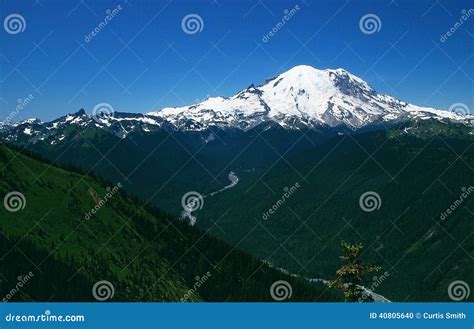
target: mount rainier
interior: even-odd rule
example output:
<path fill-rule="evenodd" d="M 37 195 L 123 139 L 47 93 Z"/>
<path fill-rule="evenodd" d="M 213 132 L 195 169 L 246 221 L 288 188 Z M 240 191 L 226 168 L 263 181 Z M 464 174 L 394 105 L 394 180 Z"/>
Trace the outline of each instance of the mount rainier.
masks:
<path fill-rule="evenodd" d="M 343 69 L 318 70 L 310 66 L 299 65 L 276 77 L 269 79 L 263 84 L 257 87 L 253 85 L 229 98 L 213 97 L 192 106 L 175 108 L 165 108 L 160 111 L 147 113 L 148 115 L 158 117 L 183 130 L 202 130 L 214 126 L 221 128 L 230 127 L 244 129 L 248 129 L 266 121 L 271 121 L 290 129 L 305 127 L 330 126 L 328 127 L 345 126 L 355 129 L 377 123 L 389 122 L 412 118 L 429 119 L 427 118 L 444 119 L 462 122 L 472 122 L 474 116 L 470 116 L 417 106 L 398 100 L 390 96 L 378 94 L 369 84 Z"/>

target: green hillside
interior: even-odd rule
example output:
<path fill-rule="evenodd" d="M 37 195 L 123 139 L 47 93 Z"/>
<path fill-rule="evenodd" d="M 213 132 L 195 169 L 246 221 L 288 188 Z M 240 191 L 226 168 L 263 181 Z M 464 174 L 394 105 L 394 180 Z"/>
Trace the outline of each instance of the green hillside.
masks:
<path fill-rule="evenodd" d="M 13 212 L 5 208 L 15 209 L 18 205 L 13 202 L 0 208 L 0 293 L 12 301 L 93 301 L 92 288 L 97 281 L 107 280 L 112 284 L 115 292 L 112 301 L 272 301 L 269 291 L 271 284 L 278 280 L 286 280 L 291 284 L 293 292 L 290 301 L 319 301 L 338 300 L 339 297 L 322 285 L 314 284 L 289 276 L 269 267 L 256 259 L 156 209 L 144 207 L 135 199 L 125 194 L 116 182 L 107 184 L 93 177 L 61 169 L 0 144 L 0 194 L 2 198 L 12 191 L 21 192 L 25 199 L 24 208 Z M 19 281 L 22 288 L 12 293 Z M 30 279 L 23 283 L 25 275 Z"/>

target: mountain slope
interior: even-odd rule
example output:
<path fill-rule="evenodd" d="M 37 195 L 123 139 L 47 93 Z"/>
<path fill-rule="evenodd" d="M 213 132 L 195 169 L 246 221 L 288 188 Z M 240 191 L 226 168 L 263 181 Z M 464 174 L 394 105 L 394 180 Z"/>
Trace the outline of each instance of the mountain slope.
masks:
<path fill-rule="evenodd" d="M 32 158 L 0 143 L 0 193 L 2 197 L 13 191 L 21 192 L 25 199 L 18 204 L 12 199 L 5 204 L 14 209 L 23 204 L 24 208 L 13 212 L 4 207 L 0 208 L 0 225 L 2 253 L 1 264 L 1 292 L 4 297 L 14 288 L 19 276 L 32 272 L 32 279 L 10 300 L 57 301 L 83 301 L 94 300 L 91 293 L 93 283 L 106 280 L 113 284 L 115 292 L 112 301 L 178 301 L 184 299 L 188 301 L 272 301 L 268 290 L 273 282 L 280 279 L 286 280 L 293 286 L 293 301 L 337 300 L 336 296 L 323 292 L 323 287 L 310 284 L 270 268 L 259 261 L 156 209 L 144 209 L 137 201 L 121 192 L 118 182 L 110 187 L 92 177 L 64 170 Z M 203 277 L 207 278 L 205 284 L 201 282 Z M 196 282 L 202 283 L 196 289 Z"/>

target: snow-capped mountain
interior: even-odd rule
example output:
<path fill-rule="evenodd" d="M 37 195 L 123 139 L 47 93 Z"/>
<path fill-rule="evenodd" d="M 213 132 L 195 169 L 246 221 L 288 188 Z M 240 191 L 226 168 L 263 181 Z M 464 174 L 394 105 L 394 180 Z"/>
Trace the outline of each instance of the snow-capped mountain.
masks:
<path fill-rule="evenodd" d="M 42 122 L 36 119 L 29 119 L 14 124 L 4 125 L 0 124 L 0 131 L 2 138 L 13 142 L 21 139 L 29 142 L 46 141 L 50 144 L 56 144 L 65 138 L 71 125 L 84 128 L 90 127 L 103 129 L 124 139 L 131 132 L 139 131 L 147 133 L 161 129 L 197 132 L 212 128 L 226 129 L 231 128 L 245 131 L 264 123 L 276 124 L 286 129 L 295 130 L 305 128 L 329 128 L 334 127 L 349 128 L 353 130 L 415 119 L 420 120 L 432 119 L 444 122 L 455 122 L 474 127 L 474 115 L 466 115 L 413 105 L 386 95 L 379 94 L 366 82 L 343 69 L 334 69 L 319 70 L 309 66 L 301 65 L 292 68 L 276 77 L 266 80 L 264 84 L 257 86 L 253 85 L 231 97 L 211 97 L 202 102 L 190 106 L 174 108 L 167 108 L 145 114 L 113 112 L 105 115 L 89 115 L 83 110 L 59 118 L 50 122 Z"/>
<path fill-rule="evenodd" d="M 331 127 L 344 126 L 355 129 L 372 124 L 415 118 L 423 118 L 448 119 L 453 121 L 466 122 L 472 121 L 474 117 L 428 108 L 420 107 L 401 101 L 390 96 L 379 94 L 363 80 L 342 69 L 319 70 L 310 66 L 300 65 L 289 70 L 257 87 L 253 85 L 231 97 L 212 97 L 200 103 L 185 107 L 163 109 L 159 111 L 147 113 L 148 115 L 161 118 L 179 129 L 186 130 L 204 130 L 210 127 L 249 129 L 265 121 L 272 121 L 286 128 L 293 129 L 303 127 L 327 126 Z"/>

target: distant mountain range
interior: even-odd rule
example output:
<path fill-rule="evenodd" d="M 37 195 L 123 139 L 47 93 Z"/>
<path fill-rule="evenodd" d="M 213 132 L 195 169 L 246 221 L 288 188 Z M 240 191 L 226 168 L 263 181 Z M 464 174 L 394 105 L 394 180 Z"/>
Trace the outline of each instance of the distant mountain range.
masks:
<path fill-rule="evenodd" d="M 89 115 L 83 110 L 59 118 L 50 122 L 43 122 L 37 119 L 29 119 L 10 125 L 5 123 L 0 126 L 0 131 L 9 131 L 10 135 L 6 140 L 15 141 L 21 135 L 33 143 L 39 140 L 60 143 L 64 137 L 64 129 L 70 125 L 101 128 L 123 138 L 129 134 L 137 131 L 146 133 L 162 129 L 196 132 L 212 129 L 237 129 L 246 131 L 261 125 L 274 124 L 288 130 L 309 129 L 333 129 L 345 131 L 354 131 L 365 128 L 386 128 L 402 122 L 417 120 L 436 120 L 440 122 L 459 123 L 470 127 L 474 127 L 474 115 L 451 112 L 413 105 L 386 95 L 379 94 L 366 82 L 343 69 L 318 70 L 310 66 L 299 65 L 275 77 L 267 80 L 264 84 L 257 86 L 252 85 L 232 97 L 211 97 L 202 102 L 190 106 L 175 108 L 165 108 L 161 110 L 144 114 L 113 112 L 111 108 L 105 108 L 106 112 Z"/>

